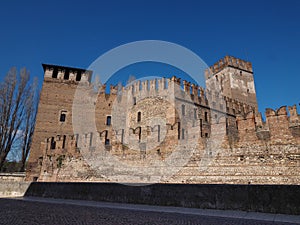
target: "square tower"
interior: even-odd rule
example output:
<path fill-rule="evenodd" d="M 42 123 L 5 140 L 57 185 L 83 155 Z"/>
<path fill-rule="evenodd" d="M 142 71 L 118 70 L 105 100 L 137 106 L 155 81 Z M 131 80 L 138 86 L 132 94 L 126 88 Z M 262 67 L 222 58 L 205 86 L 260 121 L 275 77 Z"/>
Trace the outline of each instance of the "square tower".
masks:
<path fill-rule="evenodd" d="M 206 81 L 207 83 L 211 81 L 211 79 L 216 79 L 220 85 L 223 96 L 227 97 L 250 106 L 257 111 L 258 109 L 256 95 L 253 73 L 252 66 L 251 62 L 249 62 L 230 56 L 226 56 L 222 59 L 221 59 L 208 69 L 205 72 Z"/>
<path fill-rule="evenodd" d="M 88 83 L 91 81 L 92 71 L 82 69 L 46 64 L 42 64 L 44 72 L 44 79 L 40 97 L 36 122 L 30 153 L 27 165 L 27 180 L 36 180 L 39 175 L 41 166 L 40 163 L 43 157 L 43 153 L 41 150 L 41 143 L 51 136 L 51 145 L 53 146 L 56 140 L 64 139 L 60 135 L 62 134 L 67 135 L 73 135 L 72 116 L 72 107 L 74 95 L 79 82 L 84 82 Z"/>

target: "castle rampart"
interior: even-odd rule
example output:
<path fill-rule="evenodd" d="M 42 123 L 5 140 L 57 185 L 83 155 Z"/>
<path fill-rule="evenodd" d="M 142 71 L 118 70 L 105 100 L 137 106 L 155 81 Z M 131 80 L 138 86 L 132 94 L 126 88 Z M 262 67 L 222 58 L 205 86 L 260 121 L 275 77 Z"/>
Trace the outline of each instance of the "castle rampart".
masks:
<path fill-rule="evenodd" d="M 179 145 L 186 149 L 190 149 L 189 142 L 198 146 L 187 162 L 177 173 L 161 182 L 190 183 L 232 183 L 299 184 L 300 146 L 300 121 L 296 106 L 288 107 L 288 113 L 285 106 L 275 110 L 267 108 L 264 120 L 258 111 L 251 63 L 229 56 L 214 64 L 206 73 L 207 88 L 204 88 L 176 77 L 147 80 L 138 80 L 129 84 L 125 87 L 120 85 L 110 85 L 109 92 L 106 92 L 106 84 L 96 87 L 91 81 L 92 71 L 43 64 L 45 74 L 38 112 L 35 132 L 27 170 L 27 179 L 45 181 L 118 181 L 128 178 L 130 174 L 118 173 L 116 162 L 106 162 L 105 173 L 100 172 L 91 167 L 89 160 L 97 160 L 97 146 L 102 146 L 103 154 L 110 154 L 123 163 L 140 166 L 147 165 L 155 172 L 156 167 L 152 167 L 151 160 L 157 159 L 162 162 L 170 156 L 175 146 Z M 85 94 L 75 103 L 76 107 L 84 107 L 86 113 L 79 116 L 88 117 L 94 113 L 97 132 L 90 131 L 91 124 L 81 120 L 83 133 L 74 133 L 72 119 L 75 93 L 79 86 Z M 151 178 L 137 178 L 131 182 L 150 182 Z M 152 120 L 155 118 L 165 118 L 162 120 Z M 162 168 L 162 171 L 173 168 Z M 111 175 L 105 177 L 106 172 Z M 84 157 L 83 152 L 89 155 Z M 220 94 L 224 90 L 225 95 Z"/>
<path fill-rule="evenodd" d="M 284 174 L 286 184 L 297 183 L 299 179 L 294 171 L 296 165 L 300 165 L 300 136 L 296 133 L 300 131 L 300 124 L 291 122 L 295 116 L 287 116 L 286 106 L 276 110 L 266 109 L 266 122 L 263 121 L 260 114 L 255 115 L 252 111 L 243 116 L 238 115 L 236 119 L 238 130 L 237 134 L 239 138 L 235 140 L 230 145 L 228 138 L 233 134 L 227 133 L 222 145 L 222 149 L 206 170 L 203 177 L 207 176 L 205 182 L 246 183 L 279 183 L 284 181 L 279 177 Z M 92 180 L 111 181 L 106 176 L 97 177 L 88 166 L 80 153 L 81 149 L 77 147 L 77 140 L 85 144 L 92 155 L 94 147 L 91 143 L 91 137 L 99 138 L 104 146 L 105 144 L 105 137 L 110 130 L 104 130 L 96 134 L 83 134 L 79 137 L 75 135 L 49 137 L 41 145 L 44 155 L 42 164 L 44 168 L 40 177 L 45 180 L 66 181 L 65 178 L 73 179 L 70 175 L 68 170 L 69 164 L 81 168 L 79 173 L 75 176 L 73 180 L 80 180 L 85 176 L 94 175 L 89 177 Z M 165 153 L 160 145 L 159 151 L 145 153 L 145 158 L 141 158 L 140 152 L 131 151 L 116 140 L 117 131 L 109 137 L 113 139 L 114 144 L 107 146 L 106 151 L 124 161 L 129 160 L 142 161 L 153 154 L 157 154 L 162 157 L 166 157 Z M 196 154 L 180 173 L 172 177 L 172 182 L 186 182 L 191 183 L 196 182 L 202 179 L 199 173 L 201 158 Z M 222 138 L 222 129 L 227 129 L 225 117 L 221 117 L 218 122 L 213 125 L 214 134 L 214 138 Z M 167 125 L 167 137 L 177 136 L 178 123 Z M 128 128 L 130 135 L 134 135 L 137 140 L 140 127 Z M 157 138 L 157 127 L 149 127 L 152 133 L 156 134 L 155 139 Z M 228 170 L 229 165 L 242 169 L 234 170 Z M 295 113 L 296 106 L 289 107 L 291 113 Z M 259 172 L 262 166 L 268 169 L 263 173 Z M 201 139 L 203 146 L 205 145 L 205 139 Z M 274 127 L 274 119 L 278 124 Z M 296 132 L 292 133 L 291 129 L 295 129 Z M 261 131 L 268 134 L 261 135 Z M 52 169 L 45 168 L 46 165 Z M 298 120 L 299 116 L 296 110 Z M 82 170 L 84 167 L 86 171 Z M 238 170 L 239 175 L 236 174 Z"/>

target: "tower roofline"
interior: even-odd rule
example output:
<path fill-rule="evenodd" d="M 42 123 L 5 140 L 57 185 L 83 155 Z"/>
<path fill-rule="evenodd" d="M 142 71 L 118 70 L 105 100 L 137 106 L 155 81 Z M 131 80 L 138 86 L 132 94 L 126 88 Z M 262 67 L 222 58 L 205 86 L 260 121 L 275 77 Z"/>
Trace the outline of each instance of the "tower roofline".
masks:
<path fill-rule="evenodd" d="M 50 79 L 49 78 L 53 79 L 62 80 L 68 80 L 73 82 L 76 81 L 86 81 L 91 82 L 91 79 L 93 71 L 79 68 L 70 67 L 57 65 L 47 64 L 42 64 L 44 72 L 44 78 Z"/>
<path fill-rule="evenodd" d="M 91 70 L 87 70 L 82 68 L 78 68 L 65 66 L 50 64 L 48 64 L 42 63 L 42 66 L 45 73 L 46 69 L 51 69 L 51 68 L 55 69 L 68 70 L 73 71 L 88 72 L 92 74 L 94 72 Z"/>
<path fill-rule="evenodd" d="M 222 70 L 227 67 L 235 68 L 241 70 L 251 73 L 253 73 L 252 64 L 251 62 L 244 60 L 231 56 L 226 55 L 225 57 L 221 59 L 217 62 L 205 70 L 205 77 L 208 78 L 209 78 Z"/>

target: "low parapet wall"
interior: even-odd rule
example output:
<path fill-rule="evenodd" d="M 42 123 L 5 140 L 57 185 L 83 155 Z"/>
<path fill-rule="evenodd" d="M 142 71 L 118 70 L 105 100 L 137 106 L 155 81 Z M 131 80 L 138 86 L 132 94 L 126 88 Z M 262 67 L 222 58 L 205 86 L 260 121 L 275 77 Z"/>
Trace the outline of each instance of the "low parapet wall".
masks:
<path fill-rule="evenodd" d="M 0 184 L 0 197 L 19 197 L 23 196 L 30 184 L 30 182 L 20 181 L 14 181 L 10 180 L 2 181 L 1 179 Z"/>
<path fill-rule="evenodd" d="M 0 197 L 16 197 L 23 196 L 30 184 L 30 182 L 26 182 L 24 181 L 25 177 L 25 173 L 23 172 L 17 172 L 13 173 L 0 173 Z"/>
<path fill-rule="evenodd" d="M 35 182 L 30 185 L 24 196 L 31 197 L 43 197 L 50 198 L 73 199 L 126 203 L 186 207 L 208 209 L 220 209 L 233 210 L 252 211 L 270 213 L 295 214 L 300 215 L 300 186 L 294 185 L 228 185 L 210 184 L 206 185 L 200 184 L 157 184 L 142 186 L 125 185 L 114 183 L 65 183 Z"/>
<path fill-rule="evenodd" d="M 12 173 L 0 173 L 0 179 L 1 183 L 3 181 L 24 181 L 25 177 L 25 172 L 16 172 Z"/>

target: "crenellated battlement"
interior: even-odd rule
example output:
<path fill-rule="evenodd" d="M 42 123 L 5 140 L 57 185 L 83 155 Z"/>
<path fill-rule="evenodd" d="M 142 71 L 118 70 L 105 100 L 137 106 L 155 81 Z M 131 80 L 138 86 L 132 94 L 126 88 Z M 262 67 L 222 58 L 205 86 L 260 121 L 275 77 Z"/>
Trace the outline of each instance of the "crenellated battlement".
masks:
<path fill-rule="evenodd" d="M 106 88 L 106 84 L 103 84 L 99 89 L 98 93 L 101 95 L 105 95 L 105 101 L 109 101 L 114 100 L 119 91 L 121 91 L 122 99 L 124 99 L 128 102 L 133 104 L 137 101 L 146 97 L 153 96 L 168 96 L 171 94 L 175 95 L 179 100 L 183 93 L 186 98 L 181 99 L 187 99 L 196 105 L 203 106 L 234 115 L 237 114 L 245 114 L 251 111 L 256 111 L 255 107 L 245 102 L 235 99 L 230 98 L 226 96 L 222 96 L 221 91 L 216 90 L 202 87 L 188 81 L 182 80 L 175 76 L 170 77 L 172 78 L 167 78 L 163 77 L 159 79 L 158 78 L 150 80 L 138 80 L 133 82 L 125 87 L 118 85 L 111 85 L 108 93 L 105 92 Z"/>
<path fill-rule="evenodd" d="M 246 61 L 232 56 L 225 56 L 225 57 L 221 59 L 213 65 L 208 68 L 210 69 L 206 69 L 205 72 L 205 77 L 208 78 L 219 72 L 225 68 L 226 67 L 230 67 L 235 68 L 241 70 L 247 71 L 248 72 L 253 73 L 252 65 L 251 62 Z"/>
<path fill-rule="evenodd" d="M 264 121 L 260 113 L 255 114 L 252 112 L 250 112 L 246 115 L 237 115 L 238 134 L 242 137 L 240 141 L 255 141 L 259 140 L 280 142 L 283 144 L 292 140 L 297 139 L 300 141 L 300 115 L 298 114 L 296 105 L 289 107 L 287 112 L 287 106 L 283 106 L 276 110 L 271 109 L 267 108 L 265 112 L 265 116 L 266 120 Z"/>
<path fill-rule="evenodd" d="M 57 80 L 63 81 L 80 82 L 80 81 L 85 82 L 85 81 L 90 83 L 91 82 L 92 72 L 91 70 L 87 70 L 83 69 L 61 66 L 46 64 L 42 64 L 44 71 L 44 78 L 45 80 L 50 78 L 52 80 L 56 79 Z"/>
<path fill-rule="evenodd" d="M 206 70 L 206 88 L 176 76 L 136 80 L 125 86 L 95 83 L 91 82 L 92 71 L 55 65 L 43 64 L 44 72 L 44 80 L 30 155 L 27 168 L 27 179 L 45 181 L 85 181 L 89 180 L 104 181 L 149 182 L 149 179 L 141 180 L 139 173 L 136 180 L 128 180 L 128 174 L 119 170 L 116 163 L 108 161 L 106 167 L 96 173 L 90 166 L 90 162 L 111 154 L 121 162 L 136 166 L 144 165 L 154 159 L 164 163 L 173 154 L 174 146 L 180 146 L 184 151 L 190 149 L 189 143 L 197 146 L 188 163 L 166 182 L 185 183 L 221 183 L 300 184 L 300 117 L 296 105 L 288 107 L 284 106 L 276 110 L 266 109 L 264 117 L 258 111 L 252 66 L 251 63 L 231 56 L 226 56 Z M 74 109 L 82 112 L 76 121 L 81 129 L 76 131 L 73 117 L 76 115 Z M 105 177 L 106 172 L 113 176 L 109 178 Z M 94 156 L 101 151 L 100 158 Z M 149 163 L 153 166 L 155 170 L 158 165 Z M 210 162 L 202 168 L 202 163 Z M 172 169 L 168 164 L 166 171 Z"/>

